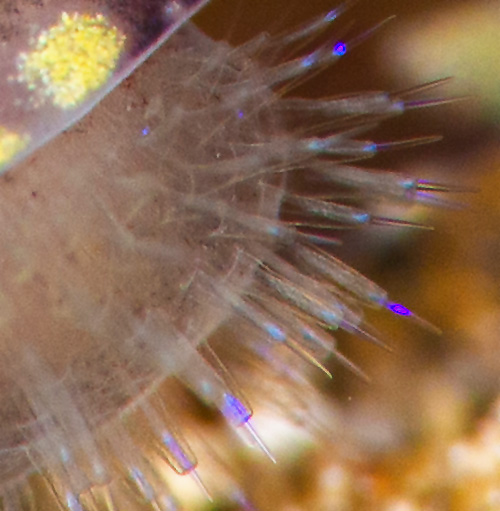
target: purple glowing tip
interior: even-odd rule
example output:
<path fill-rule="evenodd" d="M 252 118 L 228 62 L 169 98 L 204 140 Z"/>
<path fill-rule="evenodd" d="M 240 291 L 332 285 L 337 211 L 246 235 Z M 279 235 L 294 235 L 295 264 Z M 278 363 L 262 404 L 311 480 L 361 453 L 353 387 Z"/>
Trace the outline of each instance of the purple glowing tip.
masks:
<path fill-rule="evenodd" d="M 192 471 L 196 467 L 196 463 L 193 463 L 173 436 L 166 432 L 163 432 L 162 439 L 164 444 L 174 458 L 177 464 L 180 473 L 187 473 Z"/>
<path fill-rule="evenodd" d="M 335 55 L 340 56 L 342 56 L 346 54 L 347 50 L 347 45 L 344 43 L 339 41 L 334 45 L 332 53 Z"/>
<path fill-rule="evenodd" d="M 233 425 L 238 427 L 248 422 L 252 415 L 252 412 L 245 407 L 241 401 L 234 396 L 230 394 L 224 394 L 224 406 L 222 411 L 227 420 Z"/>
<path fill-rule="evenodd" d="M 397 303 L 387 303 L 387 308 L 392 311 L 392 312 L 401 316 L 405 316 L 408 317 L 413 315 L 413 313 L 407 308 L 401 304 Z"/>

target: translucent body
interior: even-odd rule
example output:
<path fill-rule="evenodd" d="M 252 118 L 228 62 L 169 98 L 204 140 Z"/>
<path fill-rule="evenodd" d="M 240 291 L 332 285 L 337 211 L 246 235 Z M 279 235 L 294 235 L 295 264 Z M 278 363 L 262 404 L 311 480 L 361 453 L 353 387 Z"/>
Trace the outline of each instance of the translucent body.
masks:
<path fill-rule="evenodd" d="M 391 173 L 346 166 L 349 160 L 371 157 L 388 145 L 355 138 L 369 121 L 400 114 L 405 108 L 405 99 L 378 92 L 314 101 L 281 97 L 289 83 L 344 56 L 350 42 L 325 43 L 309 54 L 284 60 L 282 50 L 332 24 L 342 9 L 327 14 L 293 34 L 274 39 L 265 35 L 237 49 L 212 41 L 190 25 L 183 26 L 134 73 L 68 131 L 60 131 L 89 109 L 155 46 L 158 37 L 186 18 L 201 3 L 195 2 L 144 44 L 126 47 L 141 34 L 109 14 L 109 21 L 70 15 L 57 30 L 44 36 L 67 49 L 83 30 L 83 52 L 96 45 L 114 58 L 117 42 L 124 41 L 124 53 L 106 82 L 74 109 L 61 108 L 69 95 L 59 96 L 59 80 L 35 98 L 16 99 L 19 90 L 36 95 L 39 76 L 31 84 L 32 72 L 8 83 L 0 112 L 1 122 L 29 135 L 25 146 L 5 162 L 0 188 L 1 249 L 0 296 L 2 310 L 0 330 L 2 364 L 0 408 L 0 476 L 7 488 L 34 469 L 45 473 L 64 505 L 78 510 L 80 496 L 97 484 L 107 484 L 117 472 L 133 480 L 137 491 L 152 503 L 164 498 L 164 483 L 149 472 L 152 463 L 123 420 L 133 408 L 145 413 L 148 432 L 161 447 L 164 460 L 179 473 L 195 473 L 196 459 L 165 415 L 147 403 L 158 383 L 175 375 L 204 401 L 219 410 L 233 428 L 244 429 L 258 446 L 267 451 L 250 424 L 252 411 L 206 341 L 227 319 L 239 318 L 247 325 L 238 341 L 273 361 L 283 347 L 328 373 L 321 360 L 330 355 L 356 370 L 336 349 L 331 332 L 340 328 L 372 338 L 362 325 L 361 304 L 392 307 L 384 291 L 316 246 L 335 242 L 324 230 L 397 221 L 378 218 L 359 206 L 335 201 L 337 190 L 346 188 L 370 199 L 379 197 L 409 202 L 427 200 L 420 181 Z M 43 44 L 36 59 L 23 58 L 30 71 L 40 60 L 49 64 L 49 76 L 57 53 Z M 308 186 L 300 186 L 300 175 L 306 184 L 311 175 L 320 180 L 325 197 L 309 197 Z M 286 205 L 297 215 L 286 221 L 279 215 Z M 84 58 L 82 76 L 87 84 L 89 64 Z M 286 174 L 299 173 L 299 179 L 287 185 Z"/>
<path fill-rule="evenodd" d="M 246 158 L 245 139 L 238 125 L 243 123 L 232 109 L 212 108 L 209 83 L 225 78 L 231 83 L 233 69 L 208 69 L 201 84 L 196 73 L 205 65 L 203 57 L 212 42 L 194 29 L 185 29 L 144 65 L 140 73 L 131 77 L 81 122 L 2 177 L 3 262 L 1 275 L 2 303 L 2 355 L 11 372 L 2 376 L 2 446 L 11 448 L 38 435 L 36 423 L 24 429 L 34 418 L 18 387 L 26 368 L 23 355 L 32 352 L 43 358 L 56 381 L 69 377 L 70 393 L 86 423 L 94 425 L 106 415 L 113 415 L 143 387 L 174 373 L 193 356 L 189 348 L 176 347 L 178 333 L 188 336 L 193 346 L 207 337 L 229 313 L 227 308 L 199 289 L 199 273 L 218 279 L 232 272 L 237 249 L 232 239 L 214 235 L 225 230 L 224 212 L 208 211 L 201 201 L 210 196 L 210 207 L 227 202 L 250 215 L 265 209 L 274 217 L 278 203 L 268 196 L 262 205 L 255 180 L 226 187 L 227 175 L 213 172 L 217 165 L 235 156 L 224 147 L 231 140 L 240 143 L 241 158 Z M 10 456 L 0 460 L 5 472 L 13 467 Z M 239 285 L 245 286 L 245 271 L 238 276 Z M 156 331 L 161 320 L 166 323 L 162 332 Z M 206 124 L 219 128 L 209 133 Z M 265 95 L 251 101 L 266 102 Z"/>

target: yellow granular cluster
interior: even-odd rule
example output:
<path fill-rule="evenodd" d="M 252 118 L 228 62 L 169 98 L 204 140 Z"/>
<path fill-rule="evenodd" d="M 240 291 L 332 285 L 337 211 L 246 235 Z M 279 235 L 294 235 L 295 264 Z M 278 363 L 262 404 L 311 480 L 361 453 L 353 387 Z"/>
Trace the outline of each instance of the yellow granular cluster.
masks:
<path fill-rule="evenodd" d="M 10 131 L 4 127 L 0 126 L 0 168 L 7 163 L 17 154 L 24 149 L 29 141 L 29 137 L 25 136 L 21 136 L 14 132 Z"/>
<path fill-rule="evenodd" d="M 71 15 L 64 11 L 58 24 L 40 34 L 32 52 L 20 55 L 20 81 L 27 83 L 30 90 L 36 90 L 40 86 L 44 95 L 50 97 L 55 105 L 65 109 L 75 107 L 82 103 L 89 93 L 98 89 L 106 82 L 115 68 L 126 38 L 115 26 L 111 26 L 106 18 L 100 14 L 93 16 L 75 13 Z"/>

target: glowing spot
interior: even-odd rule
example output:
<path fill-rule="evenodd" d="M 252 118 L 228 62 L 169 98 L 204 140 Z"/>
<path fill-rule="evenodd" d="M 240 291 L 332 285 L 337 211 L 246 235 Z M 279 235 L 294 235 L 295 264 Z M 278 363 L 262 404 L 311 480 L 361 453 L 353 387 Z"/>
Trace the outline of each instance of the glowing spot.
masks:
<path fill-rule="evenodd" d="M 327 148 L 328 144 L 323 139 L 315 138 L 310 141 L 307 146 L 309 150 L 316 152 L 320 152 L 325 150 Z"/>
<path fill-rule="evenodd" d="M 395 303 L 387 303 L 387 308 L 396 314 L 403 316 L 411 316 L 412 312 L 401 304 Z"/>
<path fill-rule="evenodd" d="M 5 128 L 0 125 L 0 167 L 7 163 L 15 156 L 26 147 L 29 142 L 29 136 L 22 136 Z"/>
<path fill-rule="evenodd" d="M 366 145 L 362 148 L 362 152 L 373 153 L 377 152 L 378 148 L 377 144 L 373 143 L 370 143 Z"/>
<path fill-rule="evenodd" d="M 337 18 L 338 14 L 338 10 L 336 9 L 327 13 L 324 18 L 325 21 L 328 22 L 334 21 Z"/>
<path fill-rule="evenodd" d="M 83 509 L 78 499 L 73 493 L 69 492 L 66 495 L 66 500 L 67 506 L 70 511 L 83 511 Z"/>
<path fill-rule="evenodd" d="M 354 213 L 352 216 L 353 220 L 359 223 L 366 224 L 364 223 L 369 223 L 371 219 L 371 215 L 369 213 L 365 213 L 364 212 L 360 213 Z"/>
<path fill-rule="evenodd" d="M 317 57 L 315 53 L 313 53 L 309 55 L 302 60 L 302 66 L 306 68 L 310 67 L 316 63 L 317 59 Z"/>
<path fill-rule="evenodd" d="M 192 470 L 195 466 L 188 457 L 181 447 L 172 436 L 168 433 L 163 433 L 162 438 L 164 444 L 170 452 L 173 455 L 179 466 L 179 473 L 186 473 Z"/>
<path fill-rule="evenodd" d="M 334 45 L 333 50 L 333 54 L 338 56 L 342 56 L 346 54 L 347 50 L 347 47 L 345 43 L 341 42 L 338 42 Z"/>
<path fill-rule="evenodd" d="M 223 413 L 230 423 L 236 426 L 242 425 L 248 422 L 252 415 L 251 411 L 246 408 L 236 397 L 230 394 L 224 394 L 224 404 Z"/>
<path fill-rule="evenodd" d="M 286 339 L 286 335 L 280 327 L 272 323 L 270 324 L 265 325 L 265 329 L 270 336 L 275 340 L 279 342 L 284 342 Z"/>
<path fill-rule="evenodd" d="M 105 84 L 114 70 L 124 45 L 125 37 L 116 27 L 110 25 L 107 19 L 101 13 L 95 16 L 75 14 L 70 15 L 64 11 L 58 24 L 41 33 L 34 45 L 33 52 L 20 54 L 20 70 L 19 81 L 26 83 L 30 90 L 40 89 L 42 95 L 49 97 L 56 106 L 66 109 L 75 107 L 82 103 L 90 93 Z"/>

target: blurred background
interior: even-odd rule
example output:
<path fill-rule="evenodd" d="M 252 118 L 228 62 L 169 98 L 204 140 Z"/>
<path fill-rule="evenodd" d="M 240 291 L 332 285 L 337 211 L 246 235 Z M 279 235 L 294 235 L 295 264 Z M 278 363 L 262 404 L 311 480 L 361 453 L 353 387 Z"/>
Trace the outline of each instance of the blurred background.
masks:
<path fill-rule="evenodd" d="M 209 432 L 213 448 L 220 443 L 229 446 L 215 454 L 236 486 L 246 489 L 248 501 L 236 492 L 233 501 L 210 504 L 184 493 L 188 505 L 208 508 L 237 507 L 296 510 L 479 511 L 500 510 L 500 212 L 500 178 L 500 4 L 496 1 L 424 0 L 417 2 L 386 0 L 358 0 L 335 24 L 340 37 L 360 34 L 385 18 L 396 15 L 388 24 L 330 68 L 293 93 L 317 98 L 368 90 L 397 91 L 451 75 L 454 79 L 435 91 L 435 97 L 470 97 L 454 104 L 412 111 L 381 126 L 372 134 L 376 141 L 395 140 L 413 136 L 443 134 L 443 142 L 391 153 L 368 163 L 375 167 L 397 170 L 465 190 L 459 194 L 449 194 L 451 207 L 413 209 L 401 212 L 408 218 L 434 226 L 432 231 L 381 227 L 348 236 L 338 253 L 348 262 L 388 290 L 394 300 L 403 303 L 443 331 L 441 336 L 404 319 L 376 311 L 368 317 L 395 351 L 391 354 L 352 337 L 339 338 L 340 349 L 372 378 L 370 385 L 332 364 L 333 382 L 312 373 L 309 379 L 285 385 L 275 381 L 260 366 L 244 365 L 239 369 L 256 410 L 256 425 L 279 459 L 276 466 L 261 457 L 236 448 L 234 443 L 221 438 L 212 421 L 192 411 L 192 430 Z M 336 6 L 327 0 L 214 0 L 196 20 L 211 36 L 241 44 L 264 29 L 278 34 Z M 208 478 L 220 476 L 216 470 Z"/>

